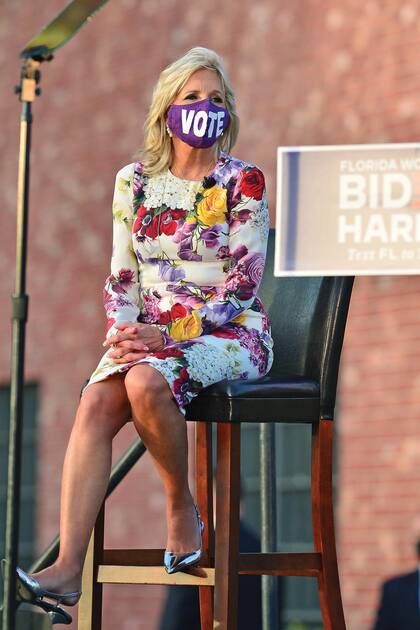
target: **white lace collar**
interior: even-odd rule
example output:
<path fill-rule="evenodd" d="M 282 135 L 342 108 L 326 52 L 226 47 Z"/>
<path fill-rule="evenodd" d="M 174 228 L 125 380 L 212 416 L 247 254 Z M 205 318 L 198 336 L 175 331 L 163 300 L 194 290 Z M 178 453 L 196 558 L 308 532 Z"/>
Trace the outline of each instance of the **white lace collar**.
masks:
<path fill-rule="evenodd" d="M 157 208 L 164 204 L 173 209 L 183 209 L 188 211 L 193 209 L 195 199 L 197 191 L 203 180 L 187 180 L 174 176 L 169 169 L 162 173 L 147 178 L 144 188 L 145 199 L 143 205 L 147 208 Z"/>

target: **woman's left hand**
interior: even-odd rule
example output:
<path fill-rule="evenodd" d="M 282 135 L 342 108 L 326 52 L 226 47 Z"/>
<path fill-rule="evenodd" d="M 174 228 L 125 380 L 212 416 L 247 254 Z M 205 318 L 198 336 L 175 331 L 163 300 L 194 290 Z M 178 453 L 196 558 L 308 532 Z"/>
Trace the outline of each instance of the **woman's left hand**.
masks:
<path fill-rule="evenodd" d="M 108 357 L 112 359 L 115 363 L 126 363 L 146 356 L 148 352 L 153 352 L 162 350 L 165 344 L 163 335 L 157 327 L 150 324 L 126 322 L 113 325 L 119 331 L 104 341 L 103 345 L 112 347 L 111 352 L 108 352 Z"/>

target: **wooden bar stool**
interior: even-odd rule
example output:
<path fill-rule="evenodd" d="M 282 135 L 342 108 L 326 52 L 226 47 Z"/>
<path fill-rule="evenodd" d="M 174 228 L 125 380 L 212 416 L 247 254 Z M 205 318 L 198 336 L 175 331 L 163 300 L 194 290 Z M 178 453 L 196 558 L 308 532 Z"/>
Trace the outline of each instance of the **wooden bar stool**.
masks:
<path fill-rule="evenodd" d="M 166 574 L 163 565 L 163 549 L 117 550 L 103 548 L 104 505 L 100 512 L 94 529 L 85 563 L 82 588 L 83 592 L 79 607 L 79 630 L 101 629 L 102 583 L 166 584 L 187 584 L 199 586 L 201 630 L 237 630 L 238 574 L 261 574 L 311 576 L 317 578 L 324 630 L 345 630 L 335 544 L 332 491 L 332 432 L 339 363 L 354 277 L 273 278 L 274 231 L 270 231 L 267 263 L 260 293 L 270 316 L 275 343 L 273 368 L 266 377 L 253 381 L 226 381 L 207 388 L 188 405 L 186 419 L 196 422 L 196 484 L 197 500 L 205 527 L 203 541 L 204 554 L 200 565 L 186 573 Z M 240 435 L 240 427 L 243 422 L 259 422 L 308 423 L 312 425 L 311 466 L 311 486 L 314 551 L 302 553 L 239 553 Z M 211 426 L 217 422 L 216 531 L 213 526 Z"/>

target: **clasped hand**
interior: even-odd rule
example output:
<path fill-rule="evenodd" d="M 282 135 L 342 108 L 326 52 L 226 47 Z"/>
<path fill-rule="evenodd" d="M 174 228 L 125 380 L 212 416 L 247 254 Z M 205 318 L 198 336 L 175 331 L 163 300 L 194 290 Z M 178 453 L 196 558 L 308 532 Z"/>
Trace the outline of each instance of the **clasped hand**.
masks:
<path fill-rule="evenodd" d="M 114 324 L 114 327 L 119 331 L 107 338 L 103 343 L 103 346 L 108 346 L 113 349 L 106 355 L 116 363 L 125 363 L 142 358 L 150 352 L 155 352 L 164 348 L 164 339 L 162 334 L 156 326 L 150 324 L 127 322 Z"/>

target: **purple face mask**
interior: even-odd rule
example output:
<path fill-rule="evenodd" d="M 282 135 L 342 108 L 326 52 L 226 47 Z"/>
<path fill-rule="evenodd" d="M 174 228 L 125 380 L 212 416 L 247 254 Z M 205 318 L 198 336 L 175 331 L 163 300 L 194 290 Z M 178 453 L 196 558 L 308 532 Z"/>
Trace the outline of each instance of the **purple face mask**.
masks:
<path fill-rule="evenodd" d="M 230 117 L 227 109 L 214 104 L 211 99 L 207 98 L 194 103 L 183 105 L 177 105 L 173 104 L 168 108 L 167 121 L 169 129 L 178 137 L 191 146 L 198 148 L 207 148 L 214 144 L 218 138 L 228 126 Z"/>

